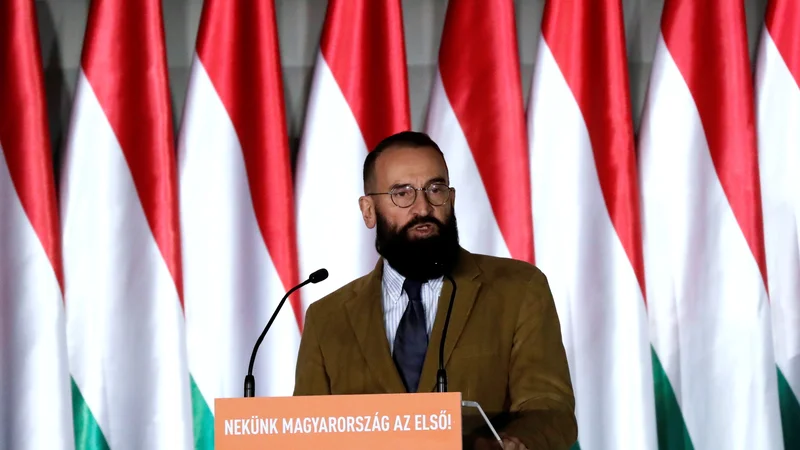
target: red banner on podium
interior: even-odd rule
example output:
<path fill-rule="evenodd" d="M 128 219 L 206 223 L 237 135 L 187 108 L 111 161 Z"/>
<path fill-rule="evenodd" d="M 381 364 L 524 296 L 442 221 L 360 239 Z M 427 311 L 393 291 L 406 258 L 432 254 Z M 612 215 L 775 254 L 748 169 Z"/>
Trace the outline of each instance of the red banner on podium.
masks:
<path fill-rule="evenodd" d="M 392 394 L 245 398 L 215 399 L 215 449 L 220 450 L 236 449 L 245 450 L 270 448 L 293 449 L 338 449 L 365 448 L 431 450 L 462 448 L 461 421 L 461 393 Z"/>

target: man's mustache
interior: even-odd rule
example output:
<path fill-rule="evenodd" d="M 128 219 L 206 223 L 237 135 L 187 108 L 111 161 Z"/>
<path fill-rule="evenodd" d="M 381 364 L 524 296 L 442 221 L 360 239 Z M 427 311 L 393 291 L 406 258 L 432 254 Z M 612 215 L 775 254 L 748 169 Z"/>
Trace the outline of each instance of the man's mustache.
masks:
<path fill-rule="evenodd" d="M 436 218 L 428 216 L 429 217 L 417 217 L 413 219 L 407 224 L 402 228 L 401 233 L 407 233 L 413 227 L 418 225 L 429 224 L 437 225 L 440 230 L 444 228 L 444 224 Z"/>

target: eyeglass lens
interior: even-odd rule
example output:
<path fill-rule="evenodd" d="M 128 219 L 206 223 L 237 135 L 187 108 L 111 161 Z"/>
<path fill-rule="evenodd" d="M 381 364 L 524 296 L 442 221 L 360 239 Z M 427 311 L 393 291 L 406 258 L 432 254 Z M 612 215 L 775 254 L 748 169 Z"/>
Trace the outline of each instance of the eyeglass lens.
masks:
<path fill-rule="evenodd" d="M 417 189 L 411 186 L 402 186 L 392 190 L 391 195 L 393 202 L 400 207 L 408 207 L 412 205 L 416 199 Z M 446 185 L 438 184 L 433 184 L 424 189 L 428 202 L 435 206 L 441 206 L 448 200 L 449 196 L 450 190 Z"/>

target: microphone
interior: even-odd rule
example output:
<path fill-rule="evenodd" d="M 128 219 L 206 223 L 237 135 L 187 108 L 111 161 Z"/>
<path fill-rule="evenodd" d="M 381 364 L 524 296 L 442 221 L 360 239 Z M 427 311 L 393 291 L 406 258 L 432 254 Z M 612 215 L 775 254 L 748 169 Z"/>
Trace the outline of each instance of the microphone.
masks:
<path fill-rule="evenodd" d="M 252 351 L 249 363 L 248 373 L 244 381 L 244 397 L 255 397 L 255 379 L 252 373 L 257 352 L 260 345 L 285 301 L 293 292 L 310 283 L 317 283 L 325 280 L 328 276 L 328 271 L 323 268 L 314 272 L 304 281 L 288 291 L 279 303 L 264 329 L 258 338 Z"/>
<path fill-rule="evenodd" d="M 455 281 L 446 270 L 443 272 L 443 276 L 449 280 L 453 288 L 450 298 L 440 341 L 439 356 L 439 362 L 437 374 L 437 381 L 436 392 L 447 392 L 447 374 L 444 365 L 444 350 L 447 332 L 456 293 L 457 287 Z M 443 267 L 441 263 L 437 262 L 436 266 Z"/>

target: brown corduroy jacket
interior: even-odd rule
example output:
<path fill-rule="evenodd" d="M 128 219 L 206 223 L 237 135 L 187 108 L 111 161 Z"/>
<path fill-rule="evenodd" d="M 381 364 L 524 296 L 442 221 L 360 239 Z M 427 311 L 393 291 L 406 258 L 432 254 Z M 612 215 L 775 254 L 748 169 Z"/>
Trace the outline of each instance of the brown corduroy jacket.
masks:
<path fill-rule="evenodd" d="M 445 345 L 445 365 L 448 377 L 448 392 L 462 392 L 462 400 L 477 400 L 499 431 L 520 438 L 530 450 L 567 449 L 578 439 L 574 397 L 554 301 L 544 274 L 533 265 L 516 260 L 473 254 L 463 249 L 452 275 L 458 285 Z M 381 299 L 382 291 L 383 260 L 379 260 L 373 271 L 312 304 L 307 310 L 297 363 L 294 395 L 367 394 L 406 392 L 391 355 L 385 332 Z M 420 379 L 419 392 L 434 392 L 441 333 L 452 289 L 451 283 L 445 281 L 439 300 L 437 313 Z M 479 428 L 480 416 L 463 418 L 466 449 L 476 435 L 488 436 L 486 428 Z"/>

